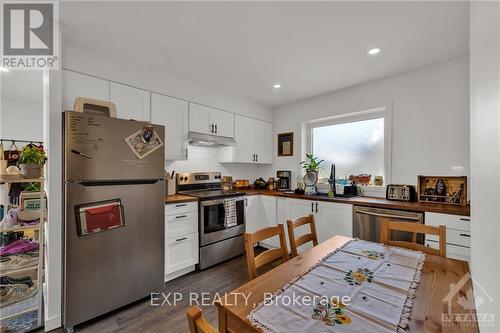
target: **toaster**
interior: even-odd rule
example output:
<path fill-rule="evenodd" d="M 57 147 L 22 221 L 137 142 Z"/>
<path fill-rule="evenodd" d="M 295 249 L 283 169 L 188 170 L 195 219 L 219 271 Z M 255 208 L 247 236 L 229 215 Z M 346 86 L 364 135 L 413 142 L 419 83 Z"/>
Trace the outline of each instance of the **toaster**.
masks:
<path fill-rule="evenodd" d="M 416 191 L 414 186 L 410 185 L 398 185 L 392 184 L 387 186 L 386 193 L 386 199 L 388 200 L 399 201 L 405 201 L 407 202 L 412 201 L 416 201 Z"/>

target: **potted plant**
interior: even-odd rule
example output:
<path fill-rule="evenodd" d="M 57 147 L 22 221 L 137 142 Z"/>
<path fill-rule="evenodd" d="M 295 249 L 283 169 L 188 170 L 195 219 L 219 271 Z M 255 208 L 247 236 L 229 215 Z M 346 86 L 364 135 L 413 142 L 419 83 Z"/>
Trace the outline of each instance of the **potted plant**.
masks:
<path fill-rule="evenodd" d="M 302 164 L 304 169 L 305 169 L 306 173 L 311 172 L 318 173 L 318 172 L 320 168 L 320 164 L 325 160 L 319 160 L 318 162 L 318 158 L 313 156 L 312 154 L 306 154 L 307 161 L 303 161 L 299 164 Z"/>
<path fill-rule="evenodd" d="M 37 147 L 33 145 L 26 145 L 22 150 L 18 161 L 21 172 L 24 178 L 34 179 L 42 177 L 42 172 L 46 159 L 46 155 L 43 146 Z"/>

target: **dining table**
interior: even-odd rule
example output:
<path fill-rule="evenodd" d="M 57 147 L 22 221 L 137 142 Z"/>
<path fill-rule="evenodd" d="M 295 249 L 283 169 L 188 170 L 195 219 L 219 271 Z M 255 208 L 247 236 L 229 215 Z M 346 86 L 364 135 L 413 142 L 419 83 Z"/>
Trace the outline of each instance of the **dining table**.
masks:
<path fill-rule="evenodd" d="M 426 254 L 420 282 L 417 288 L 409 322 L 406 331 L 412 333 L 444 332 L 465 333 L 479 332 L 477 324 L 458 322 L 447 314 L 459 314 L 464 312 L 463 303 L 460 299 L 469 295 L 472 287 L 469 270 L 469 266 L 467 262 Z M 337 235 L 308 250 L 250 281 L 229 293 L 225 294 L 217 304 L 218 310 L 219 333 L 245 333 L 264 332 L 261 328 L 253 326 L 248 317 L 254 308 L 263 301 L 266 293 L 273 293 L 282 288 L 298 277 L 307 272 L 330 253 L 342 247 L 353 239 L 349 237 Z M 475 309 L 470 305 L 467 311 L 469 318 L 476 318 Z"/>

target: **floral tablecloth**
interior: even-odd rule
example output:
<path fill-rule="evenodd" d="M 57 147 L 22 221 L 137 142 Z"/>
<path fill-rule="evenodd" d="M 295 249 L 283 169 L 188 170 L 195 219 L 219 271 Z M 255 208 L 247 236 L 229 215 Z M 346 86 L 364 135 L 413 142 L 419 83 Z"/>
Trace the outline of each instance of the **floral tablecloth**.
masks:
<path fill-rule="evenodd" d="M 423 253 L 360 240 L 353 240 L 328 255 L 306 273 L 273 294 L 266 297 L 249 315 L 249 320 L 254 326 L 262 328 L 266 332 L 382 332 L 404 332 L 407 327 L 411 312 L 415 291 L 418 286 L 425 257 Z"/>

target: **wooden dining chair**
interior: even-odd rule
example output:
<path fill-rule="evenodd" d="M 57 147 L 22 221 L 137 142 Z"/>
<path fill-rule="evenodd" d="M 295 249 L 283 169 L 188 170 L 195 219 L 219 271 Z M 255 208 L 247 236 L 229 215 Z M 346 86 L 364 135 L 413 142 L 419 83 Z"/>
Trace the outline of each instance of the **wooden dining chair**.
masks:
<path fill-rule="evenodd" d="M 261 229 L 254 233 L 245 233 L 245 245 L 249 277 L 251 280 L 257 277 L 257 268 L 281 258 L 284 262 L 289 259 L 283 224 L 279 224 L 278 226 Z M 254 244 L 255 244 L 261 241 L 275 236 L 279 236 L 280 244 L 280 248 L 270 249 L 265 251 L 256 256 L 255 257 Z"/>
<path fill-rule="evenodd" d="M 203 316 L 200 308 L 196 306 L 191 306 L 187 311 L 187 316 L 189 328 L 189 333 L 218 333 L 218 331 L 214 328 L 210 324 Z"/>
<path fill-rule="evenodd" d="M 314 246 L 318 246 L 318 241 L 315 222 L 315 218 L 313 214 L 309 214 L 308 216 L 301 217 L 291 220 L 287 220 L 287 226 L 291 251 L 291 256 L 292 258 L 298 255 L 297 248 L 302 245 L 308 242 L 312 241 Z M 303 226 L 309 224 L 311 233 L 303 235 L 296 239 L 294 229 Z"/>
<path fill-rule="evenodd" d="M 446 257 L 446 227 L 442 225 L 435 227 L 417 223 L 382 221 L 381 223 L 380 240 L 383 244 L 402 247 L 414 250 L 418 250 L 428 254 Z M 434 249 L 415 242 L 399 241 L 391 240 L 391 231 L 403 231 L 413 233 L 414 235 L 419 234 L 437 235 L 439 238 L 439 249 Z M 414 240 L 417 237 L 413 237 Z"/>

